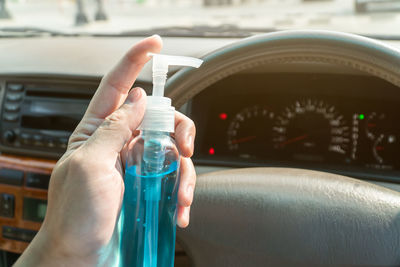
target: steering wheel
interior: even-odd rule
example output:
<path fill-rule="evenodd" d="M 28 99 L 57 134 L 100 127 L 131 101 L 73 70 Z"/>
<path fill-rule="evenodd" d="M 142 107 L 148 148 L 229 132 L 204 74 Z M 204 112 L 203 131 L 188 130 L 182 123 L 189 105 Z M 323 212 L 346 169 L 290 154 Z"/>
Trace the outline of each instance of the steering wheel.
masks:
<path fill-rule="evenodd" d="M 186 229 L 178 230 L 177 238 L 191 259 L 194 266 L 328 266 L 400 266 L 400 193 L 366 182 L 338 175 L 308 170 L 287 168 L 245 168 L 204 174 L 199 176 L 191 213 L 191 225 Z M 273 68 L 277 65 L 299 63 L 326 63 L 350 68 L 379 77 L 400 87 L 400 52 L 375 40 L 349 34 L 323 31 L 283 31 L 248 38 L 222 48 L 205 56 L 203 65 L 199 70 L 181 69 L 167 83 L 167 95 L 172 98 L 177 108 L 215 82 L 243 70 L 263 65 Z"/>

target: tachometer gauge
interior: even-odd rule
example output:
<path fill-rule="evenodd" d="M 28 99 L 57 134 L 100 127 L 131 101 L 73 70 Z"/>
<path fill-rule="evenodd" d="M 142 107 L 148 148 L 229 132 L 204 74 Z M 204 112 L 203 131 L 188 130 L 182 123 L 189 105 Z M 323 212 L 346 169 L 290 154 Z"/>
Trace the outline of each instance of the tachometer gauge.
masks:
<path fill-rule="evenodd" d="M 328 104 L 320 100 L 307 99 L 302 101 L 296 101 L 293 105 L 286 108 L 277 118 L 273 130 L 274 135 L 273 140 L 275 148 L 280 150 L 286 154 L 290 154 L 294 158 L 306 160 L 318 160 L 322 161 L 333 155 L 342 155 L 346 155 L 351 145 L 350 134 L 350 128 L 346 123 L 342 115 L 340 115 L 334 106 Z"/>
<path fill-rule="evenodd" d="M 256 105 L 243 109 L 234 116 L 229 125 L 227 135 L 228 137 L 227 144 L 230 151 L 238 153 L 242 157 L 247 158 L 265 153 L 271 152 L 271 129 L 274 117 L 274 113 L 270 111 L 265 107 L 258 106 Z"/>

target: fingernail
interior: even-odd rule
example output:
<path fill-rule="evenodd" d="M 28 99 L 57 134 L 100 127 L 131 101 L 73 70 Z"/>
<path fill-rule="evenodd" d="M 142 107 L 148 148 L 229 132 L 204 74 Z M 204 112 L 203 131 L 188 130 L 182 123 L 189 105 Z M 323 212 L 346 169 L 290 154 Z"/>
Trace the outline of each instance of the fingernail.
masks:
<path fill-rule="evenodd" d="M 193 185 L 188 185 L 187 189 L 186 190 L 187 195 L 188 199 L 192 200 L 191 201 L 193 200 L 194 190 Z"/>
<path fill-rule="evenodd" d="M 161 36 L 157 34 L 152 35 L 150 38 L 156 38 L 162 40 Z"/>
<path fill-rule="evenodd" d="M 160 35 L 156 34 L 153 35 L 148 38 L 153 39 L 157 39 L 161 46 L 162 48 L 163 42 L 163 41 Z M 155 53 L 159 53 L 159 51 L 155 51 Z"/>
<path fill-rule="evenodd" d="M 129 104 L 134 102 L 138 100 L 136 99 L 139 99 L 142 93 L 142 89 L 138 87 L 134 88 L 133 88 L 129 94 L 125 102 L 125 103 Z"/>

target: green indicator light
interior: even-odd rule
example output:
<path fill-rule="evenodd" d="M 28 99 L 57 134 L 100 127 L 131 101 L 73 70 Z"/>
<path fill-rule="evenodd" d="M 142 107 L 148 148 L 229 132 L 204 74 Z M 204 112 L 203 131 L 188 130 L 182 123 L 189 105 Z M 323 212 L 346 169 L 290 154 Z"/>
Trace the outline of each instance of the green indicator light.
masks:
<path fill-rule="evenodd" d="M 363 120 L 365 118 L 364 114 L 360 114 L 359 117 L 360 120 Z"/>

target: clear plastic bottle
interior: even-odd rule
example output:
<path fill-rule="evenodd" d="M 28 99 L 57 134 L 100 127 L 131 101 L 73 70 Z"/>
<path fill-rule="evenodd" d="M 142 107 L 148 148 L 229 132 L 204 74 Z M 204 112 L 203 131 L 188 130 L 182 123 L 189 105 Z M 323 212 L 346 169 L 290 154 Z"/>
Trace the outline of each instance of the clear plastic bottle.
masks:
<path fill-rule="evenodd" d="M 173 266 L 174 262 L 177 201 L 177 195 L 179 183 L 179 153 L 174 141 L 167 132 L 143 131 L 140 135 L 133 140 L 129 146 L 130 152 L 127 156 L 125 175 L 125 192 L 120 217 L 120 253 L 119 266 L 141 266 L 145 267 L 160 266 Z"/>
<path fill-rule="evenodd" d="M 147 105 L 143 120 L 140 127 L 141 133 L 129 144 L 126 162 L 124 183 L 125 187 L 123 202 L 117 227 L 118 241 L 118 247 L 115 265 L 121 267 L 135 266 L 140 267 L 173 267 L 174 265 L 177 206 L 177 196 L 179 184 L 179 168 L 180 156 L 174 140 L 170 134 L 174 132 L 175 120 L 175 109 L 171 105 L 171 99 L 164 97 L 164 89 L 169 65 L 177 65 L 199 67 L 203 61 L 195 58 L 151 54 L 153 58 L 153 95 L 147 97 Z"/>

